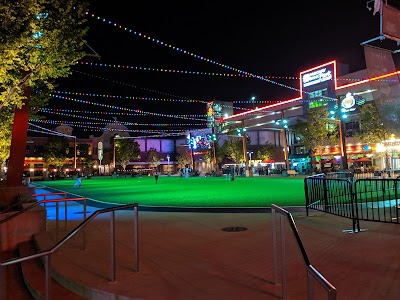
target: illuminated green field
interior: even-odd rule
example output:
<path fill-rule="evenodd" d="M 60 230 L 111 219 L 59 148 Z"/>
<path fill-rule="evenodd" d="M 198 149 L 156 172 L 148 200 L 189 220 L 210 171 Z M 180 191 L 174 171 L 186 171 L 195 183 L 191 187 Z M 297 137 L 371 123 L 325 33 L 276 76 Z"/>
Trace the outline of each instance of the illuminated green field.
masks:
<path fill-rule="evenodd" d="M 233 181 L 228 181 L 223 177 L 191 177 L 186 179 L 175 176 L 160 176 L 157 185 L 154 177 L 126 177 L 118 178 L 100 177 L 89 179 L 82 179 L 82 188 L 74 187 L 74 180 L 63 180 L 36 182 L 49 187 L 103 202 L 123 204 L 136 203 L 145 206 L 182 207 L 244 207 L 248 208 L 269 207 L 273 204 L 281 206 L 305 206 L 304 183 L 304 178 L 276 177 L 238 177 Z"/>

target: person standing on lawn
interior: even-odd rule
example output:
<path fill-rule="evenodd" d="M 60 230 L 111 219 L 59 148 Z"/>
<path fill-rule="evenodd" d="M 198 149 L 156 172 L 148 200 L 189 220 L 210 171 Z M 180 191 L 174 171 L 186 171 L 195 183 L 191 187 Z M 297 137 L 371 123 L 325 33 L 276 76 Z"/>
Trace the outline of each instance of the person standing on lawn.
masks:
<path fill-rule="evenodd" d="M 156 185 L 158 182 L 158 178 L 159 176 L 157 171 L 154 176 L 155 177 Z"/>

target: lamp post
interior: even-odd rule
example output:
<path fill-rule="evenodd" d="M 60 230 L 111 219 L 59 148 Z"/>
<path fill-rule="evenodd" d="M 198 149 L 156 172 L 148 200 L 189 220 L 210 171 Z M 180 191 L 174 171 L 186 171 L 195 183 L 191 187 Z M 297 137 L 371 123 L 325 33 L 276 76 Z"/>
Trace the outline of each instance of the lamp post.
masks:
<path fill-rule="evenodd" d="M 168 168 L 168 176 L 170 176 L 170 156 L 171 155 L 167 154 Z"/>
<path fill-rule="evenodd" d="M 76 167 L 77 151 L 76 136 L 72 137 L 74 138 L 74 169 L 76 172 Z"/>
<path fill-rule="evenodd" d="M 246 177 L 250 177 L 249 164 L 249 162 L 247 154 L 247 147 L 246 138 L 245 134 L 246 128 L 244 128 L 244 120 L 242 120 L 242 127 L 241 129 L 237 129 L 239 137 L 240 135 L 242 139 L 243 154 L 245 159 L 245 167 Z"/>
<path fill-rule="evenodd" d="M 252 158 L 253 151 L 247 151 L 247 154 L 249 155 L 249 159 L 251 162 Z"/>

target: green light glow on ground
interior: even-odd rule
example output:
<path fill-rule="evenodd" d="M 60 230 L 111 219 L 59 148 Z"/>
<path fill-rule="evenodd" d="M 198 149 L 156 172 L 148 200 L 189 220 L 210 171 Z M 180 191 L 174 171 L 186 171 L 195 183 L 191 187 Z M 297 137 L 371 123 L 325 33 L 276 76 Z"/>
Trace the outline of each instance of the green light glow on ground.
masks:
<path fill-rule="evenodd" d="M 281 206 L 305 206 L 304 178 L 288 177 L 238 177 L 233 181 L 227 181 L 225 177 L 191 177 L 187 179 L 174 176 L 160 176 L 157 185 L 153 176 L 140 178 L 132 177 L 111 178 L 107 177 L 95 177 L 91 179 L 82 179 L 82 188 L 74 187 L 74 180 L 61 180 L 38 182 L 36 183 L 103 202 L 123 204 L 134 203 L 146 206 L 209 207 L 247 207 L 251 208 L 260 207 L 270 207 L 272 203 Z"/>

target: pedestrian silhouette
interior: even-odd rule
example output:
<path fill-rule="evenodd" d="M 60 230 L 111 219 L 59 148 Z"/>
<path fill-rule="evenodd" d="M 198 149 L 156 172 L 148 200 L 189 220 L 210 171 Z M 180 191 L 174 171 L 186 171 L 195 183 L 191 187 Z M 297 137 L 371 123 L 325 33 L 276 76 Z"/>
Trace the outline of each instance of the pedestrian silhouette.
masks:
<path fill-rule="evenodd" d="M 156 185 L 158 182 L 158 177 L 159 177 L 158 173 L 155 173 L 154 177 L 155 176 Z"/>

